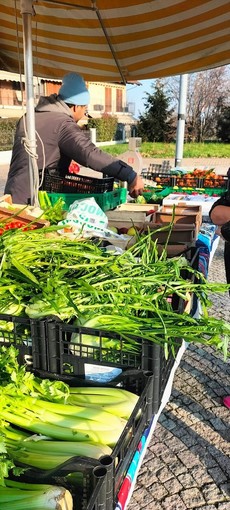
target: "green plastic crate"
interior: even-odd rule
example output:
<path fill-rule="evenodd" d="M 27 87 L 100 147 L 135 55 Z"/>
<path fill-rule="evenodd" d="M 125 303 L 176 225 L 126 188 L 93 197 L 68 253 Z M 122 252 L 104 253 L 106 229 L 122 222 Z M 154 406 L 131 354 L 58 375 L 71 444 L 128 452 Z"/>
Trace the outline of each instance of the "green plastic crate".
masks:
<path fill-rule="evenodd" d="M 100 208 L 104 211 L 110 210 L 115 208 L 123 203 L 125 203 L 127 199 L 127 188 L 118 188 L 110 192 L 101 193 L 97 194 L 83 194 L 61 193 L 47 193 L 50 199 L 53 206 L 57 202 L 59 198 L 63 199 L 65 204 L 64 206 L 64 210 L 68 210 L 70 206 L 74 201 L 86 198 L 94 197 L 96 201 Z"/>

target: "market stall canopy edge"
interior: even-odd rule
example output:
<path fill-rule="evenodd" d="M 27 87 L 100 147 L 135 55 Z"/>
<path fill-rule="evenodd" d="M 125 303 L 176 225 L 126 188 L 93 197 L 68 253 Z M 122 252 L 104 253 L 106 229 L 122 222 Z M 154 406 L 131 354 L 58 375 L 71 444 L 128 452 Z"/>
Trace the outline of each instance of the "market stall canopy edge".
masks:
<path fill-rule="evenodd" d="M 46 78 L 61 79 L 64 73 L 75 71 L 81 73 L 87 81 L 126 82 L 131 80 L 150 79 L 193 72 L 228 64 L 230 60 L 230 4 L 229 0 L 157 0 L 148 2 L 143 0 L 115 0 L 111 3 L 106 0 L 33 1 L 34 15 L 32 19 L 33 71 L 35 75 Z M 0 65 L 1 69 L 17 73 L 20 72 L 20 61 L 23 70 L 23 33 L 20 9 L 20 0 L 2 0 L 0 5 L 1 21 L 1 34 Z"/>

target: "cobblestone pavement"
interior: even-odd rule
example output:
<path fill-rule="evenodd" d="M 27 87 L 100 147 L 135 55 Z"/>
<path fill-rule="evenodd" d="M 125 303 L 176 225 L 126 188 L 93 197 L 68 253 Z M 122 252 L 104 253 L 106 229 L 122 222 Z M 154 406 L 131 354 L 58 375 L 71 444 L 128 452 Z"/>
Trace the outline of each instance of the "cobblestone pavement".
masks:
<path fill-rule="evenodd" d="M 160 417 L 140 469 L 135 488 L 128 506 L 128 510 L 230 510 L 230 411 L 223 406 L 222 401 L 223 396 L 230 394 L 230 363 L 224 361 L 222 355 L 210 348 L 192 345 L 184 354 L 175 375 L 171 397 Z M 230 321 L 230 299 L 228 294 L 222 295 L 212 295 L 212 305 L 209 314 Z M 221 240 L 209 270 L 209 281 L 225 282 L 225 276 L 223 262 L 223 244 Z"/>

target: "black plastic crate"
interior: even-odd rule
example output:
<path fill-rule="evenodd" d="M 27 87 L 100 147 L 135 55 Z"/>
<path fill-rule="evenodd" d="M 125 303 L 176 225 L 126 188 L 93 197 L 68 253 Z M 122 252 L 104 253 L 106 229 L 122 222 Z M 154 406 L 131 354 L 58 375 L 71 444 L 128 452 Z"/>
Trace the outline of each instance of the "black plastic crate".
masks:
<path fill-rule="evenodd" d="M 121 377 L 117 385 L 131 391 L 139 396 L 137 403 L 111 455 L 107 455 L 98 460 L 81 457 L 74 457 L 64 463 L 56 469 L 46 471 L 29 467 L 20 478 L 21 481 L 41 483 L 49 483 L 65 487 L 72 493 L 74 505 L 74 510 L 114 510 L 118 493 L 123 481 L 128 468 L 142 436 L 146 428 L 151 423 L 153 401 L 152 397 L 153 391 L 153 377 L 152 373 L 139 371 L 129 371 Z M 51 379 L 60 379 L 72 385 L 77 385 L 76 378 L 61 377 L 53 374 L 45 374 Z M 68 478 L 67 474 L 77 472 L 81 477 L 82 485 L 75 483 Z M 43 377 L 45 376 L 39 370 L 36 375 Z"/>
<path fill-rule="evenodd" d="M 13 480 L 29 483 L 36 483 L 56 485 L 64 487 L 71 492 L 73 499 L 73 510 L 107 510 L 106 502 L 107 498 L 107 469 L 100 462 L 93 459 L 81 457 L 73 457 L 55 469 L 49 470 L 44 470 L 33 468 L 31 468 L 25 464 L 17 463 L 21 467 L 26 468 L 25 472 L 19 477 L 12 477 Z M 77 473 L 77 477 L 75 474 L 75 480 L 69 478 L 73 473 Z M 109 462 L 113 462 L 111 458 Z"/>
<path fill-rule="evenodd" d="M 0 346 L 6 346 L 13 345 L 18 351 L 18 360 L 20 364 L 26 364 L 29 368 L 34 369 L 47 370 L 48 366 L 47 359 L 48 361 L 47 340 L 46 342 L 47 337 L 46 333 L 47 329 L 47 320 L 38 320 L 4 314 L 0 314 Z"/>
<path fill-rule="evenodd" d="M 78 328 L 72 325 L 53 320 L 41 321 L 29 320 L 23 318 L 0 315 L 0 320 L 6 319 L 13 322 L 14 330 L 10 334 L 1 330 L 1 345 L 14 345 L 19 351 L 18 359 L 20 363 L 26 363 L 29 370 L 40 373 L 43 377 L 62 378 L 71 383 L 72 379 L 78 381 L 78 385 L 92 385 L 96 383 L 114 385 L 119 384 L 123 385 L 132 369 L 136 372 L 149 371 L 153 373 L 153 385 L 155 396 L 152 412 L 156 413 L 160 405 L 161 389 L 166 368 L 174 364 L 174 353 L 170 348 L 168 359 L 166 359 L 162 348 L 150 341 L 139 339 L 140 349 L 138 353 L 129 353 L 124 347 L 124 340 L 118 334 L 87 328 Z M 120 349 L 116 351 L 102 347 L 101 340 L 105 336 L 120 341 Z M 116 373 L 112 379 L 103 383 L 100 373 L 102 366 L 115 369 L 121 373 Z M 88 345 L 86 335 L 91 335 L 99 339 L 98 345 L 93 347 Z M 71 335 L 75 332 L 79 333 L 79 343 L 75 345 L 70 343 Z M 96 374 L 92 380 L 87 377 L 87 366 L 92 366 Z M 173 297 L 176 306 L 184 307 L 183 301 Z M 132 383 L 135 389 L 135 379 Z M 99 373 L 97 378 L 97 368 Z"/>
<path fill-rule="evenodd" d="M 224 190 L 227 189 L 228 185 L 228 176 L 226 175 L 218 175 L 214 177 L 205 177 L 201 179 L 201 187 L 206 188 L 219 188 Z"/>
<path fill-rule="evenodd" d="M 33 325 L 29 332 L 30 321 L 27 321 L 27 338 L 25 333 L 21 337 L 21 327 L 15 327 L 14 338 L 10 337 L 10 343 L 16 346 L 19 352 L 19 362 L 27 364 L 29 369 L 40 374 L 44 377 L 65 379 L 69 384 L 73 379 L 80 385 L 87 385 L 103 384 L 127 386 L 127 378 L 131 370 L 140 372 L 145 371 L 153 373 L 153 388 L 154 396 L 152 410 L 154 414 L 158 411 L 164 389 L 167 383 L 167 378 L 174 363 L 177 349 L 173 350 L 169 347 L 168 358 L 165 357 L 164 349 L 153 342 L 139 339 L 140 345 L 139 353 L 135 354 L 128 353 L 124 348 L 124 341 L 118 334 L 87 328 L 77 328 L 71 325 L 51 320 Z M 120 339 L 120 349 L 112 352 L 108 349 L 102 348 L 100 340 L 97 346 L 91 348 L 84 339 L 86 334 L 101 338 L 105 337 Z M 104 382 L 100 377 L 100 370 L 102 366 L 121 370 L 110 381 Z M 80 333 L 80 343 L 75 346 L 70 342 L 71 336 L 75 331 Z M 87 366 L 93 366 L 96 374 L 93 379 L 87 378 Z M 182 310 L 185 304 L 175 296 L 172 301 Z M 4 335 L 4 344 L 8 346 L 7 336 Z M 15 324 L 20 325 L 20 321 L 18 317 Z M 132 383 L 136 393 L 135 379 Z M 73 353 L 73 347 L 76 347 L 76 354 Z M 178 347 L 181 342 L 178 338 Z M 97 368 L 99 373 L 97 378 Z M 110 360 L 113 355 L 113 361 Z"/>
<path fill-rule="evenodd" d="M 77 175 L 65 175 L 65 177 L 61 177 L 54 174 L 54 176 L 46 170 L 44 174 L 44 177 L 41 189 L 51 193 L 63 193 L 86 194 L 94 194 L 107 192 L 113 190 L 114 181 L 114 177 L 106 177 L 101 179 L 95 178 L 89 176 Z"/>
<path fill-rule="evenodd" d="M 156 183 L 156 185 L 169 186 L 171 186 L 171 176 L 170 171 L 160 172 L 151 171 L 153 170 L 150 168 L 143 172 L 142 173 L 143 178 L 149 179 L 150 180 Z"/>
<path fill-rule="evenodd" d="M 177 186 L 180 188 L 182 187 L 189 188 L 194 188 L 192 189 L 200 188 L 202 187 L 202 183 L 201 179 L 191 174 L 185 174 L 180 176 L 172 175 L 171 176 L 171 184 L 170 184 L 172 187 Z"/>

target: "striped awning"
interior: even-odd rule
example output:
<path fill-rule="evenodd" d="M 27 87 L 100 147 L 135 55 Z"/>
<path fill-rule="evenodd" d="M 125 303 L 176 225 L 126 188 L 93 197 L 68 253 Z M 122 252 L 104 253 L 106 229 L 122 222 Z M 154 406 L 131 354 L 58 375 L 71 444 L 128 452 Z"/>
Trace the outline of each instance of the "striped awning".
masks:
<path fill-rule="evenodd" d="M 66 72 L 75 71 L 81 73 L 87 81 L 127 82 L 132 80 L 151 79 L 199 71 L 228 64 L 230 60 L 230 0 L 155 0 L 151 1 L 139 0 L 36 0 L 34 4 L 34 14 L 32 22 L 33 62 L 34 75 L 46 78 L 61 79 Z M 1 0 L 0 5 L 1 23 L 0 68 L 18 74 L 20 61 L 23 69 L 23 45 L 22 22 L 20 11 L 20 0 Z"/>

